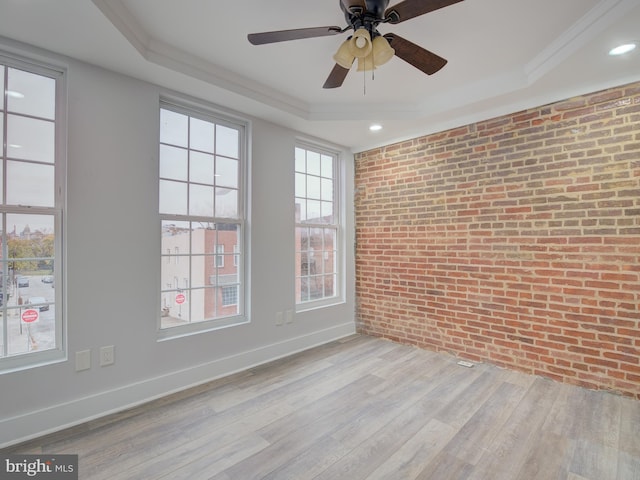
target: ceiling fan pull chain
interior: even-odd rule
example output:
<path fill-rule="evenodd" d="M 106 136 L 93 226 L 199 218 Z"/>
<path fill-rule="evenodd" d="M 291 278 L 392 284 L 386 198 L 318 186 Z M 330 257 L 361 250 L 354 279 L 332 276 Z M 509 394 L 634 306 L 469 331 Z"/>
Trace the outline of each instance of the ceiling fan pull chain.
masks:
<path fill-rule="evenodd" d="M 363 71 L 363 96 L 366 96 L 366 71 Z"/>

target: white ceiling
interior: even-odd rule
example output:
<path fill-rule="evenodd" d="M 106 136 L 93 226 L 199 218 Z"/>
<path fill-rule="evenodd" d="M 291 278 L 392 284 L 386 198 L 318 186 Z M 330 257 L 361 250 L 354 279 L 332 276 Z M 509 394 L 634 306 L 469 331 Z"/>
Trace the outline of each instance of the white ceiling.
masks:
<path fill-rule="evenodd" d="M 607 50 L 620 43 L 640 40 L 640 0 L 467 0 L 396 25 L 384 24 L 379 27 L 381 34 L 393 32 L 449 60 L 447 66 L 430 77 L 396 57 L 375 71 L 375 78 L 352 69 L 341 88 L 328 90 L 321 87 L 334 64 L 332 56 L 348 34 L 255 46 L 248 43 L 247 33 L 330 25 L 346 26 L 338 0 L 227 0 L 0 0 L 0 36 L 40 47 L 136 77 L 301 131 L 309 135 L 358 151 L 606 88 L 640 80 L 640 48 L 623 57 L 610 57 Z M 384 125 L 382 130 L 373 134 L 367 127 L 374 122 Z"/>

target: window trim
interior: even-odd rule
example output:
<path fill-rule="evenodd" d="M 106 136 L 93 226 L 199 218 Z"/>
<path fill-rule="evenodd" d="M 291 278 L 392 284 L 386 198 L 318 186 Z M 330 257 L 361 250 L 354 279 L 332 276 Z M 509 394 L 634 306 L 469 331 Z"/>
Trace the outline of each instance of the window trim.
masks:
<path fill-rule="evenodd" d="M 330 156 L 334 158 L 333 173 L 334 177 L 333 202 L 334 224 L 301 224 L 294 220 L 294 232 L 299 227 L 305 226 L 322 228 L 333 227 L 336 231 L 336 257 L 335 261 L 336 267 L 336 284 L 334 288 L 335 293 L 333 296 L 299 303 L 294 297 L 295 312 L 303 312 L 345 303 L 345 278 L 346 266 L 345 262 L 344 227 L 345 215 L 343 211 L 344 186 L 343 181 L 343 157 L 340 151 L 329 146 L 302 139 L 296 139 L 294 148 L 299 148 Z M 297 285 L 296 279 L 298 272 L 294 270 L 294 285 Z M 294 162 L 293 174 L 295 177 L 295 154 L 292 162 Z M 294 256 L 297 251 L 297 245 L 295 245 Z M 294 204 L 296 195 L 294 186 Z"/>
<path fill-rule="evenodd" d="M 238 197 L 239 219 L 227 219 L 231 223 L 239 225 L 239 241 L 241 245 L 242 258 L 238 266 L 238 299 L 239 313 L 235 315 L 161 329 L 161 313 L 162 280 L 158 280 L 157 318 L 157 341 L 164 341 L 250 323 L 250 302 L 249 255 L 250 257 L 249 244 L 250 167 L 251 159 L 250 151 L 251 122 L 243 117 L 223 110 L 219 107 L 204 101 L 173 92 L 166 92 L 160 95 L 157 112 L 158 138 L 158 147 L 160 143 L 160 113 L 163 108 L 192 117 L 212 121 L 216 124 L 236 129 L 240 132 L 239 151 L 238 189 L 240 193 Z M 192 215 L 172 215 L 158 213 L 158 232 L 161 231 L 163 220 L 195 221 L 199 218 L 210 221 L 215 219 L 216 223 L 224 222 L 225 218 L 205 218 Z M 159 169 L 159 150 L 157 150 L 156 167 Z M 162 258 L 162 248 L 159 248 L 159 257 Z M 217 262 L 217 252 L 212 255 Z M 155 178 L 160 179 L 159 170 Z M 159 190 L 155 191 L 159 200 Z M 155 187 L 159 189 L 159 181 Z"/>
<path fill-rule="evenodd" d="M 67 113 L 67 66 L 44 58 L 37 57 L 29 51 L 12 52 L 7 45 L 0 43 L 0 63 L 5 67 L 18 69 L 50 78 L 55 80 L 54 156 L 54 207 L 16 206 L 2 209 L 7 213 L 22 213 L 50 215 L 54 217 L 54 282 L 56 286 L 54 294 L 55 314 L 55 347 L 47 350 L 30 352 L 6 357 L 0 357 L 0 375 L 66 361 L 68 357 L 68 339 L 66 309 L 66 195 L 68 122 Z M 3 191 L 6 191 L 7 179 L 3 176 Z M 0 328 L 5 328 L 3 323 Z M 5 103 L 4 113 L 7 107 Z"/>

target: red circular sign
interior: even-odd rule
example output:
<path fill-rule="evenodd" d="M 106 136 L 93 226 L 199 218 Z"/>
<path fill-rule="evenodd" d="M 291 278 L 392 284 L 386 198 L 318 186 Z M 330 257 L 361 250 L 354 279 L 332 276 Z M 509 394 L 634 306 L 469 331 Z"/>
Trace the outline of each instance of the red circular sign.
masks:
<path fill-rule="evenodd" d="M 186 298 L 184 294 L 177 294 L 175 298 L 176 305 L 177 304 L 182 304 L 185 302 Z"/>
<path fill-rule="evenodd" d="M 38 310 L 34 309 L 28 309 L 24 311 L 23 312 L 21 317 L 23 322 L 28 323 L 32 323 L 38 320 L 39 316 L 39 314 Z"/>

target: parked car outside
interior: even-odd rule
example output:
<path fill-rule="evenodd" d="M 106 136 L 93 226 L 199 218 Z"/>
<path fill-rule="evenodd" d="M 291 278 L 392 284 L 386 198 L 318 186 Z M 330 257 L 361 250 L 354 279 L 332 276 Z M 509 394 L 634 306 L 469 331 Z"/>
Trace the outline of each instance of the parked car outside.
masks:
<path fill-rule="evenodd" d="M 46 299 L 43 297 L 30 297 L 27 302 L 27 305 L 32 305 L 38 308 L 40 312 L 41 311 L 47 311 L 49 310 L 49 306 L 50 305 L 46 304 Z"/>
<path fill-rule="evenodd" d="M 29 277 L 25 276 L 18 276 L 17 279 L 17 284 L 18 288 L 27 287 L 29 287 Z"/>
<path fill-rule="evenodd" d="M 43 276 L 41 281 L 44 283 L 53 283 L 54 281 L 54 277 L 49 275 L 45 275 L 47 276 Z"/>

